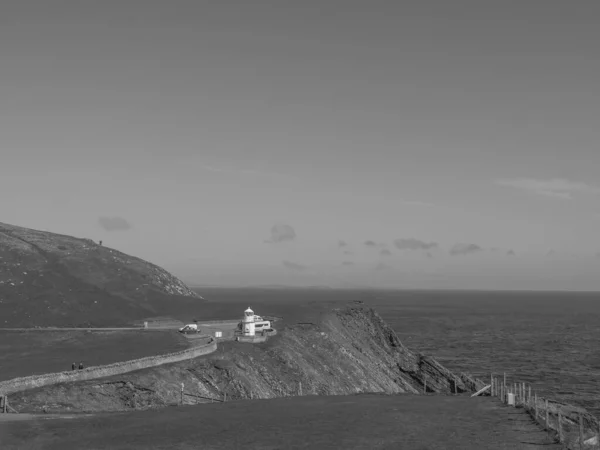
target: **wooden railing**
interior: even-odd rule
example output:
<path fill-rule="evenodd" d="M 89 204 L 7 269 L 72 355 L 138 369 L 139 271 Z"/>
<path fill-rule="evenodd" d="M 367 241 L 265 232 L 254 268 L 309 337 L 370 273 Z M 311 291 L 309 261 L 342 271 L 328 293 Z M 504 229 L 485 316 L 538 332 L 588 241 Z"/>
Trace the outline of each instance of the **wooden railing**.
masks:
<path fill-rule="evenodd" d="M 537 423 L 543 426 L 546 431 L 558 442 L 564 445 L 567 450 L 583 450 L 600 449 L 600 421 L 583 408 L 554 401 L 540 396 L 532 385 L 526 382 L 509 380 L 504 373 L 502 376 L 491 375 L 490 380 L 491 387 L 490 392 L 491 396 L 499 399 L 503 404 L 525 409 Z"/>

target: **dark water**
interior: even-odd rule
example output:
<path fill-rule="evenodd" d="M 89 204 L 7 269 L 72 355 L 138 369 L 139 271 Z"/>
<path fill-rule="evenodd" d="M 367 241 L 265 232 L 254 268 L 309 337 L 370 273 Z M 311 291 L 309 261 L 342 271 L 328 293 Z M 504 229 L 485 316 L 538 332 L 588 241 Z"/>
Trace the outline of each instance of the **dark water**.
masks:
<path fill-rule="evenodd" d="M 510 381 L 527 381 L 543 396 L 584 407 L 600 417 L 600 353 L 597 348 L 600 341 L 600 293 L 484 292 L 463 292 L 449 291 L 427 292 L 411 292 L 379 293 L 372 302 L 375 307 L 407 346 L 433 356 L 451 370 L 468 372 L 487 380 L 492 372 L 499 374 L 506 373 Z"/>
<path fill-rule="evenodd" d="M 453 371 L 465 371 L 488 380 L 491 373 L 502 374 L 506 372 L 508 381 L 527 381 L 540 395 L 581 406 L 600 417 L 600 353 L 597 348 L 600 341 L 600 293 L 544 292 L 411 291 L 274 290 L 198 289 L 205 297 L 216 301 L 225 300 L 251 304 L 291 303 L 313 301 L 362 300 L 373 306 L 395 331 L 406 346 L 432 356 Z"/>

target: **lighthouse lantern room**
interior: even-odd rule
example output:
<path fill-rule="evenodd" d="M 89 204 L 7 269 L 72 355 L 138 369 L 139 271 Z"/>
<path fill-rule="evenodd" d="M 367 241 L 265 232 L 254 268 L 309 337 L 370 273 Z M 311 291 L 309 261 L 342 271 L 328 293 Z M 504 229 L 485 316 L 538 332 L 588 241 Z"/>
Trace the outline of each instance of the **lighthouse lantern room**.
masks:
<path fill-rule="evenodd" d="M 255 336 L 255 316 L 253 311 L 250 307 L 244 312 L 244 316 L 242 320 L 243 334 L 245 336 Z"/>

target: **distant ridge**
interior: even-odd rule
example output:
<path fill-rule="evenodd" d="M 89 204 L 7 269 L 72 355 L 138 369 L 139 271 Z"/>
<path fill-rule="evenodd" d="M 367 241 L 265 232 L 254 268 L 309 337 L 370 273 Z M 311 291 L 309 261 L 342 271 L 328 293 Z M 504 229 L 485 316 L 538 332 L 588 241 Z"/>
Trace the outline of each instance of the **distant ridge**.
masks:
<path fill-rule="evenodd" d="M 202 301 L 199 295 L 177 278 L 157 265 L 98 244 L 91 240 L 0 223 L 0 327 L 35 326 L 91 326 L 129 324 L 142 318 L 160 314 L 168 303 L 172 308 L 174 299 Z"/>

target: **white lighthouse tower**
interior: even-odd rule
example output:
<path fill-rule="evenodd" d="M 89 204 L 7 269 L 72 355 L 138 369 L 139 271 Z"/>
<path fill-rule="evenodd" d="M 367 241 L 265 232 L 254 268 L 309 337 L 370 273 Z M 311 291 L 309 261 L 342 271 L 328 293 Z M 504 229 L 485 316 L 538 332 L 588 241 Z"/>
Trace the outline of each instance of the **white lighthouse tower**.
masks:
<path fill-rule="evenodd" d="M 255 336 L 255 316 L 253 311 L 250 307 L 244 312 L 244 316 L 242 322 L 243 336 Z"/>

